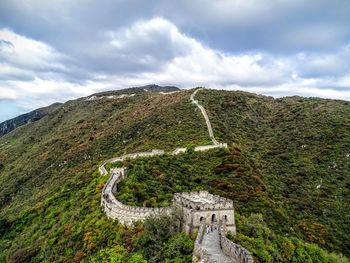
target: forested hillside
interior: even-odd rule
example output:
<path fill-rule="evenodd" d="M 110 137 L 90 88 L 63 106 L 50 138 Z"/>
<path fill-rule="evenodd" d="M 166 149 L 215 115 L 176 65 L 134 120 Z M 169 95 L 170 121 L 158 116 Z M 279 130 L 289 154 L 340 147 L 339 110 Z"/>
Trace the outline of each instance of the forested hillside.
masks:
<path fill-rule="evenodd" d="M 267 185 L 267 191 L 279 207 L 284 208 L 283 214 L 270 223 L 274 228 L 293 234 L 299 231 L 305 240 L 318 243 L 323 246 L 350 254 L 350 213 L 350 123 L 348 119 L 350 115 L 350 102 L 313 98 L 291 97 L 278 99 L 241 92 L 210 91 L 199 93 L 198 98 L 207 110 L 217 136 L 237 145 L 256 163 L 261 173 L 263 182 Z"/>
<path fill-rule="evenodd" d="M 25 125 L 0 138 L 0 262 L 108 262 L 112 259 L 116 262 L 190 262 L 193 240 L 182 232 L 172 219 L 150 220 L 133 228 L 127 228 L 108 219 L 100 208 L 100 197 L 102 188 L 107 179 L 97 172 L 98 165 L 104 160 L 121 154 L 153 149 L 173 150 L 177 147 L 210 144 L 204 120 L 199 110 L 188 100 L 192 91 L 180 91 L 169 94 L 159 93 L 165 91 L 177 91 L 174 87 L 152 90 L 138 89 L 101 94 L 66 102 L 36 122 Z M 174 192 L 202 189 L 233 199 L 242 233 L 237 239 L 251 249 L 257 241 L 265 242 L 264 250 L 268 251 L 268 240 L 285 236 L 296 238 L 292 253 L 303 253 L 296 250 L 298 242 L 307 241 L 323 248 L 322 253 L 335 252 L 350 256 L 350 225 L 349 220 L 350 202 L 350 122 L 350 106 L 349 102 L 295 97 L 276 99 L 242 92 L 206 90 L 198 92 L 197 98 L 206 109 L 213 125 L 214 133 L 218 140 L 229 144 L 228 151 L 211 151 L 204 154 L 188 153 L 175 158 L 161 157 L 129 161 L 130 177 L 123 183 L 118 198 L 125 203 L 148 206 L 163 206 L 169 203 Z M 250 220 L 255 220 L 259 227 L 270 234 L 254 237 L 248 228 Z M 269 262 L 273 258 L 253 252 L 256 258 L 263 262 Z M 282 248 L 274 247 L 278 254 Z"/>

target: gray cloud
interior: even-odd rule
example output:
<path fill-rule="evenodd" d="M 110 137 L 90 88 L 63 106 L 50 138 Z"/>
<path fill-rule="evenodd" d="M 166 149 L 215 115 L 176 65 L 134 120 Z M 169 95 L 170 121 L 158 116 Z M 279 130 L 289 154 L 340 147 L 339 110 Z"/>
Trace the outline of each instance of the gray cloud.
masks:
<path fill-rule="evenodd" d="M 199 0 L 189 1 L 181 0 L 172 5 L 169 0 L 165 5 L 169 8 L 161 8 L 163 16 L 168 18 L 198 38 L 210 43 L 212 47 L 228 51 L 239 52 L 254 49 L 278 52 L 295 52 L 295 50 L 328 50 L 340 45 L 350 37 L 350 33 L 348 29 L 350 6 L 348 0 L 318 0 L 304 1 L 300 0 L 292 1 L 257 1 L 253 0 L 239 1 L 225 0 L 221 1 Z M 176 8 L 177 12 L 170 12 Z"/>
<path fill-rule="evenodd" d="M 43 106 L 56 100 L 62 101 L 98 91 L 148 83 L 170 84 L 185 87 L 200 85 L 223 88 L 238 88 L 276 96 L 295 94 L 350 99 L 350 47 L 350 3 L 346 0 L 279 1 L 243 0 L 143 1 L 130 0 L 72 1 L 15 0 L 0 2 L 0 91 L 2 99 L 17 100 L 19 104 L 34 107 Z"/>
<path fill-rule="evenodd" d="M 15 31 L 25 35 L 30 34 L 36 39 L 50 42 L 55 42 L 55 46 L 67 50 L 79 48 L 78 42 L 74 47 L 73 39 L 86 44 L 99 40 L 101 31 L 108 30 L 115 30 L 121 27 L 125 27 L 140 19 L 148 20 L 153 17 L 163 17 L 173 22 L 181 31 L 189 34 L 215 48 L 229 52 L 241 52 L 242 50 L 261 49 L 269 51 L 292 52 L 296 50 L 328 50 L 340 45 L 350 37 L 348 26 L 350 22 L 350 3 L 346 0 L 304 0 L 286 1 L 273 0 L 268 2 L 255 0 L 225 0 L 213 1 L 209 0 L 149 1 L 110 1 L 106 0 L 98 1 L 53 1 L 33 0 L 29 3 L 23 0 L 14 0 L 1 3 L 0 15 L 4 26 L 10 25 Z M 64 39 L 69 39 L 68 43 Z M 21 19 L 17 19 L 20 15 Z"/>

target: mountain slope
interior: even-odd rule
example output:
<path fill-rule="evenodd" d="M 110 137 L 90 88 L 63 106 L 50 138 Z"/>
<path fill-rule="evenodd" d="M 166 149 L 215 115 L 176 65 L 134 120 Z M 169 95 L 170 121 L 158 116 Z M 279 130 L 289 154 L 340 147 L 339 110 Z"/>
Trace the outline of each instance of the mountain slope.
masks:
<path fill-rule="evenodd" d="M 44 261 L 71 262 L 97 258 L 107 250 L 127 251 L 132 255 L 138 256 L 137 244 L 144 232 L 142 226 L 132 229 L 126 229 L 115 222 L 108 220 L 99 207 L 101 189 L 107 179 L 96 172 L 98 166 L 103 160 L 126 153 L 158 148 L 168 150 L 189 145 L 210 144 L 206 126 L 199 110 L 188 100 L 192 91 L 181 91 L 169 94 L 162 94 L 157 91 L 179 91 L 173 88 L 154 91 L 143 88 L 99 94 L 67 102 L 37 121 L 21 127 L 0 138 L 0 258 L 17 263 L 19 258 L 34 262 Z M 151 168 L 160 176 L 156 178 L 144 178 L 145 182 L 138 182 L 145 196 L 135 201 L 147 205 L 162 205 L 177 187 L 207 189 L 233 199 L 238 212 L 242 214 L 261 212 L 268 221 L 268 225 L 279 234 L 294 235 L 305 240 L 315 242 L 328 249 L 349 254 L 349 223 L 346 219 L 349 208 L 349 170 L 348 154 L 350 133 L 347 120 L 350 112 L 349 102 L 294 97 L 277 99 L 240 92 L 206 90 L 198 93 L 196 97 L 207 111 L 217 138 L 230 144 L 230 152 L 188 157 L 179 161 L 183 165 L 176 165 L 169 160 L 151 161 Z M 161 198 L 157 201 L 147 187 L 155 187 L 156 180 L 169 180 L 173 177 L 177 184 L 167 183 L 168 188 L 157 188 Z M 144 172 L 150 165 L 143 164 Z M 195 178 L 187 180 L 192 173 Z"/>
<path fill-rule="evenodd" d="M 350 207 L 350 123 L 347 119 L 350 115 L 350 102 L 310 98 L 292 97 L 277 99 L 240 92 L 230 92 L 210 90 L 199 94 L 198 98 L 208 110 L 208 114 L 218 137 L 235 143 L 248 152 L 258 165 L 271 196 L 277 204 L 288 212 L 288 217 L 281 220 L 275 220 L 275 229 L 296 233 L 305 239 L 326 246 L 330 249 L 339 249 L 349 255 L 350 241 L 349 237 L 350 229 L 349 215 Z M 294 229 L 287 230 L 292 224 Z"/>
<path fill-rule="evenodd" d="M 21 127 L 1 139 L 1 150 L 0 161 L 2 168 L 0 181 L 3 186 L 0 191 L 0 204 L 3 212 L 9 209 L 13 209 L 16 202 L 16 212 L 22 210 L 26 202 L 31 203 L 36 196 L 32 191 L 33 186 L 39 187 L 48 180 L 61 179 L 87 165 L 92 166 L 116 153 L 123 153 L 160 147 L 169 149 L 189 143 L 207 142 L 205 124 L 198 122 L 200 114 L 193 111 L 192 105 L 186 99 L 187 91 L 170 95 L 143 92 L 136 96 L 113 99 L 92 100 L 80 99 L 63 104 L 59 109 L 49 114 L 37 122 Z M 49 189 L 45 188 L 39 190 L 49 193 Z M 186 120 L 182 120 L 182 115 L 189 116 Z M 192 128 L 194 132 L 188 133 Z M 6 206 L 10 202 L 12 206 Z"/>
<path fill-rule="evenodd" d="M 10 132 L 16 128 L 26 124 L 29 123 L 39 120 L 50 112 L 54 110 L 58 107 L 59 107 L 61 103 L 55 103 L 49 106 L 37 109 L 28 113 L 23 114 L 14 118 L 7 120 L 1 123 L 0 124 L 0 137 Z"/>

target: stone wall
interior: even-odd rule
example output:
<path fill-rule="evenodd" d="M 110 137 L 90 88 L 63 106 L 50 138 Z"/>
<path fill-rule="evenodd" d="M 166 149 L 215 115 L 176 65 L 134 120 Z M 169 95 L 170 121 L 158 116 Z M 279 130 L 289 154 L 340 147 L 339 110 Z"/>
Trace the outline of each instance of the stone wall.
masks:
<path fill-rule="evenodd" d="M 117 184 L 126 177 L 126 168 L 117 168 L 112 170 L 111 175 L 104 187 L 102 191 L 101 205 L 107 216 L 113 219 L 118 219 L 122 223 L 127 225 L 131 225 L 134 221 L 144 220 L 149 217 L 155 216 L 168 215 L 171 213 L 172 209 L 171 207 L 167 208 L 155 208 L 139 207 L 126 205 L 118 201 L 115 197 L 113 193 L 117 191 Z"/>
<path fill-rule="evenodd" d="M 225 229 L 226 229 L 225 225 L 221 225 L 223 226 L 220 226 L 220 242 L 222 251 L 235 262 L 240 263 L 254 263 L 254 262 L 253 258 L 248 250 L 241 246 L 233 242 L 226 237 L 226 233 Z"/>
<path fill-rule="evenodd" d="M 194 148 L 194 151 L 199 152 L 215 149 L 222 148 L 226 148 L 228 147 L 227 143 L 219 143 L 215 145 L 206 145 L 198 146 Z M 172 152 L 170 153 L 171 155 L 175 155 L 187 152 L 187 148 L 177 148 Z"/>
<path fill-rule="evenodd" d="M 216 196 L 211 195 L 207 192 L 188 193 L 174 194 L 173 207 L 163 208 L 155 208 L 137 207 L 126 205 L 120 202 L 115 198 L 114 194 L 117 190 L 117 184 L 127 176 L 126 167 L 111 169 L 111 174 L 102 191 L 101 204 L 107 216 L 113 219 L 117 219 L 124 224 L 129 225 L 136 221 L 143 220 L 148 217 L 165 215 L 169 215 L 177 205 L 188 211 L 187 218 L 191 218 L 191 227 L 193 227 L 193 220 L 198 221 L 199 227 L 198 234 L 195 243 L 193 254 L 193 262 L 210 263 L 220 263 L 212 259 L 208 252 L 201 245 L 205 229 L 206 221 L 201 219 L 205 218 L 208 219 L 210 216 L 217 215 L 218 222 L 222 222 L 229 223 L 219 227 L 219 242 L 223 252 L 235 262 L 250 263 L 254 262 L 252 257 L 247 250 L 225 238 L 226 230 L 230 230 L 235 233 L 234 213 L 232 200 Z M 214 144 L 194 147 L 194 151 L 205 151 L 217 148 L 227 148 L 227 143 L 220 143 L 215 139 L 209 118 L 204 108 L 193 98 L 199 90 L 198 88 L 191 96 L 191 101 L 200 109 L 208 127 L 209 136 Z M 109 163 L 142 157 L 148 157 L 165 154 L 164 150 L 151 150 L 153 151 L 129 154 L 114 158 L 104 161 L 99 168 L 99 172 L 103 175 L 108 175 L 105 165 Z M 174 155 L 186 152 L 188 148 L 178 148 L 168 154 Z M 206 203 L 200 202 L 201 196 L 210 201 Z M 191 195 L 197 195 L 190 200 Z M 233 216 L 228 216 L 230 211 Z M 199 194 L 199 199 L 195 199 Z"/>
<path fill-rule="evenodd" d="M 201 151 L 206 151 L 211 149 L 222 148 L 228 148 L 227 143 L 219 143 L 212 145 L 208 145 L 198 146 L 194 148 L 194 151 L 200 152 Z"/>
<path fill-rule="evenodd" d="M 197 236 L 195 241 L 193 253 L 192 262 L 195 263 L 219 263 L 212 259 L 207 251 L 201 245 L 203 238 L 205 230 L 205 225 L 203 222 L 199 228 Z"/>
<path fill-rule="evenodd" d="M 127 159 L 134 159 L 138 157 L 150 157 L 158 155 L 164 155 L 166 151 L 162 150 L 151 150 L 153 151 L 146 152 L 142 152 L 134 153 L 123 155 L 122 156 L 109 159 L 103 162 L 102 164 L 99 168 L 99 172 L 103 175 L 107 175 L 108 173 L 109 172 L 105 169 L 105 165 L 109 163 L 113 163 Z"/>
<path fill-rule="evenodd" d="M 187 152 L 187 148 L 176 148 L 173 152 L 165 153 L 165 151 L 163 150 L 153 150 L 148 152 L 144 152 L 134 153 L 124 155 L 106 160 L 105 160 L 99 168 L 99 172 L 103 175 L 107 175 L 108 171 L 105 169 L 105 165 L 109 163 L 113 163 L 127 159 L 134 159 L 138 157 L 150 157 L 158 155 L 158 156 L 166 154 L 175 155 Z M 208 145 L 198 146 L 194 148 L 194 151 L 200 152 L 215 149 L 222 148 L 226 148 L 228 147 L 226 143 L 219 143 L 216 145 Z"/>
<path fill-rule="evenodd" d="M 229 209 L 233 209 L 233 201 L 229 199 L 219 196 L 210 194 L 209 192 L 205 191 L 198 191 L 200 192 L 195 192 L 175 193 L 174 196 L 174 201 L 179 204 L 180 204 L 185 207 L 192 209 L 201 210 L 206 210 Z M 207 203 L 203 204 L 200 200 L 200 198 L 211 200 L 211 203 Z M 198 199 L 198 201 L 194 201 L 194 199 Z"/>
<path fill-rule="evenodd" d="M 200 192 L 178 193 L 174 193 L 173 204 L 181 209 L 183 213 L 184 231 L 190 233 L 199 228 L 202 223 L 204 222 L 208 225 L 216 224 L 220 221 L 226 221 L 227 229 L 234 234 L 236 233 L 236 229 L 234 215 L 233 201 L 219 196 L 213 195 L 206 191 L 198 191 Z"/>

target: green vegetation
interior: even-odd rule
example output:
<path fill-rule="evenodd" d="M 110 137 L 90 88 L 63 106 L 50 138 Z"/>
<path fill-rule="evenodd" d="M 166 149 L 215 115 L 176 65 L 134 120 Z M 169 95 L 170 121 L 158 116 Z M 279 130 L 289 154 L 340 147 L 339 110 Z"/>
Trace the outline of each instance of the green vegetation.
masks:
<path fill-rule="evenodd" d="M 350 208 L 350 150 L 350 123 L 348 119 L 350 115 L 350 102 L 310 98 L 292 97 L 277 99 L 240 92 L 230 92 L 210 90 L 198 94 L 198 98 L 207 110 L 213 124 L 213 128 L 218 137 L 239 146 L 244 152 L 249 153 L 251 159 L 257 164 L 269 194 L 278 207 L 284 207 L 286 212 L 283 223 L 274 224 L 269 222 L 270 227 L 279 233 L 289 233 L 310 242 L 314 242 L 332 251 L 338 251 L 350 256 L 350 221 L 348 220 Z M 294 229 L 301 229 L 300 233 Z"/>
<path fill-rule="evenodd" d="M 127 161 L 123 164 L 128 167 L 128 177 L 118 185 L 117 199 L 129 205 L 148 206 L 158 207 L 159 206 L 169 206 L 175 192 L 179 192 L 207 190 L 212 193 L 232 199 L 236 208 L 243 212 L 249 212 L 270 207 L 272 202 L 266 194 L 264 185 L 260 177 L 259 172 L 244 154 L 239 150 L 234 147 L 229 150 L 217 150 L 200 153 L 190 151 L 184 154 L 173 156 L 166 156 L 147 158 L 141 158 Z M 249 207 L 244 204 L 249 202 Z"/>
<path fill-rule="evenodd" d="M 233 241 L 242 245 L 246 248 L 261 262 L 276 262 L 311 263 L 315 262 L 334 263 L 346 263 L 350 262 L 346 257 L 325 251 L 315 244 L 306 243 L 297 238 L 283 235 L 278 235 L 265 224 L 262 214 L 252 214 L 248 217 L 236 215 L 236 223 L 238 232 L 236 238 L 230 237 Z"/>
<path fill-rule="evenodd" d="M 330 254 L 315 244 L 305 244 L 300 238 L 317 243 L 321 246 L 326 247 L 323 241 L 326 237 L 325 227 L 314 222 L 309 229 L 298 221 L 289 210 L 288 204 L 278 203 L 268 194 L 269 182 L 264 183 L 259 170 L 255 164 L 250 162 L 248 157 L 235 147 L 228 150 L 218 150 L 201 153 L 189 152 L 185 154 L 174 156 L 167 156 L 148 158 L 141 158 L 124 162 L 124 165 L 128 167 L 128 177 L 119 184 L 117 196 L 118 200 L 130 205 L 147 206 L 169 206 L 174 192 L 178 192 L 198 190 L 206 190 L 233 200 L 236 211 L 242 214 L 249 214 L 259 210 L 268 220 L 270 226 L 282 225 L 276 229 L 276 233 L 263 222 L 262 215 L 254 215 L 246 219 L 243 215 L 238 222 L 238 231 L 237 242 L 247 246 L 261 262 L 307 262 L 311 257 L 313 262 L 328 262 L 327 258 L 335 257 L 337 260 L 347 262 L 345 257 Z M 315 259 L 313 253 L 321 253 L 319 261 Z M 303 237 L 306 230 L 311 236 Z M 289 249 L 293 250 L 288 255 L 284 255 Z M 292 234 L 293 238 L 289 238 Z"/>
<path fill-rule="evenodd" d="M 200 122 L 200 113 L 194 111 L 188 99 L 190 92 L 184 92 L 165 96 L 150 92 L 127 98 L 114 100 L 104 99 L 93 101 L 76 100 L 65 103 L 56 110 L 38 121 L 21 127 L 0 138 L 0 230 L 0 262 L 17 262 L 21 261 L 44 262 L 72 262 L 87 261 L 101 257 L 114 257 L 114 248 L 122 254 L 125 249 L 129 255 L 137 254 L 134 236 L 142 233 L 143 229 L 127 229 L 108 219 L 100 208 L 100 196 L 102 188 L 107 179 L 97 173 L 97 164 L 104 160 L 121 154 L 159 148 L 170 150 L 188 144 L 202 144 L 208 142 L 205 123 Z M 123 263 L 130 259 L 121 257 Z"/>
<path fill-rule="evenodd" d="M 192 106 L 188 100 L 189 92 L 185 92 L 167 96 L 150 93 L 117 100 L 104 99 L 93 101 L 80 100 L 67 102 L 37 122 L 23 126 L 6 135 L 0 139 L 0 163 L 4 166 L 1 170 L 0 183 L 0 200 L 1 214 L 5 214 L 10 217 L 49 197 L 53 193 L 58 191 L 64 183 L 65 179 L 73 177 L 80 172 L 90 172 L 92 167 L 98 163 L 113 156 L 127 153 L 159 148 L 170 150 L 188 144 L 200 144 L 208 142 L 205 123 L 200 122 L 200 113 L 194 111 Z"/>
<path fill-rule="evenodd" d="M 350 106 L 348 102 L 294 97 L 275 100 L 271 98 L 240 92 L 212 91 L 200 91 L 197 98 L 207 110 L 218 140 L 229 143 L 230 147 L 228 151 L 212 151 L 200 154 L 191 151 L 175 158 L 167 156 L 127 161 L 130 176 L 122 184 L 122 190 L 117 196 L 126 203 L 148 206 L 164 206 L 169 204 L 174 192 L 205 189 L 233 200 L 236 210 L 240 215 L 237 240 L 251 249 L 251 244 L 261 244 L 261 254 L 253 252 L 260 261 L 272 259 L 285 258 L 277 241 L 287 237 L 286 244 L 306 262 L 308 255 L 315 259 L 317 252 L 332 262 L 347 262 L 345 258 L 340 258 L 340 253 L 350 257 L 350 224 L 348 219 L 350 208 L 350 161 L 350 121 Z M 0 139 L 0 262 L 146 262 L 190 262 L 193 240 L 179 231 L 177 225 L 169 226 L 167 219 L 153 219 L 129 229 L 108 219 L 100 208 L 100 196 L 102 188 L 107 179 L 96 172 L 99 163 L 106 159 L 128 153 L 154 149 L 173 150 L 177 147 L 206 144 L 210 143 L 204 121 L 200 113 L 189 101 L 190 90 L 169 95 L 165 95 L 149 92 L 122 99 L 104 99 L 89 101 L 81 99 L 65 103 L 39 121 L 20 127 Z M 261 213 L 266 223 L 258 223 L 271 234 L 257 235 L 249 232 L 248 224 L 252 213 Z"/>
<path fill-rule="evenodd" d="M 141 250 L 150 263 L 165 262 L 188 262 L 192 262 L 192 254 L 194 243 L 192 239 L 186 234 L 180 231 L 182 230 L 181 221 L 181 217 L 179 213 L 174 213 L 174 215 L 160 218 L 147 219 L 144 223 L 144 231 L 137 243 L 137 247 Z"/>
<path fill-rule="evenodd" d="M 166 217 L 159 219 L 149 219 L 143 225 L 139 224 L 134 228 L 128 228 L 106 218 L 99 205 L 100 201 L 100 192 L 106 178 L 102 177 L 95 171 L 91 177 L 80 174 L 74 180 L 70 180 L 61 191 L 55 194 L 47 200 L 36 207 L 20 215 L 17 220 L 11 222 L 12 226 L 8 228 L 9 224 L 4 219 L 0 220 L 1 227 L 0 262 L 87 262 L 118 262 L 122 263 L 143 262 L 160 262 L 159 259 L 172 261 L 174 255 L 167 253 L 171 247 L 176 247 L 187 254 L 180 255 L 183 259 L 187 259 L 192 252 L 193 240 L 181 232 L 177 224 L 178 220 L 173 217 Z M 155 245 L 160 254 L 154 256 L 150 252 Z M 191 262 L 185 260 L 183 262 Z"/>

